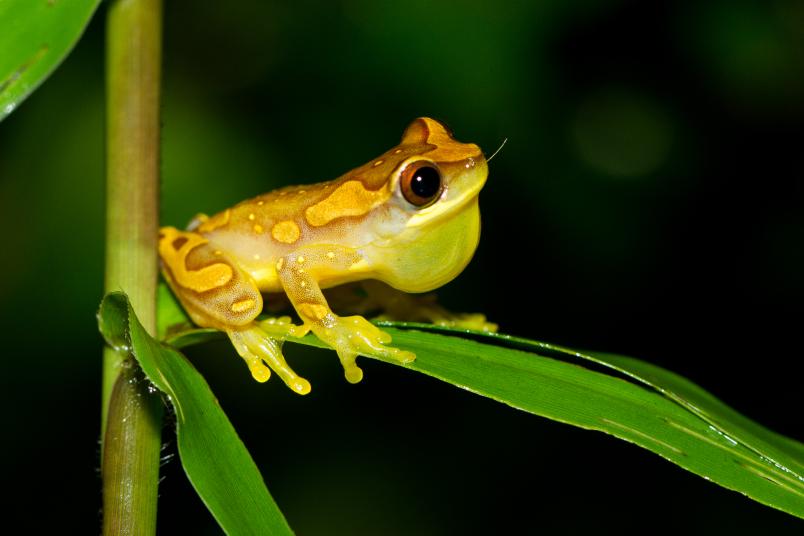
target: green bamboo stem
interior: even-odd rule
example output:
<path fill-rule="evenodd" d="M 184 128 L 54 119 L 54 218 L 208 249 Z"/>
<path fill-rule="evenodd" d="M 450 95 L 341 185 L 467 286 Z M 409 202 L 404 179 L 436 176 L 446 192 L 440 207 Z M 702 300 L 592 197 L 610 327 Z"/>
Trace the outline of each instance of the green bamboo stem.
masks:
<path fill-rule="evenodd" d="M 151 334 L 155 334 L 157 269 L 156 238 L 158 223 L 159 111 L 161 63 L 161 0 L 113 0 L 108 7 L 106 55 L 107 99 L 107 182 L 106 291 L 121 290 L 126 292 L 143 325 Z M 156 534 L 156 505 L 161 435 L 162 405 L 158 398 L 152 395 L 137 366 L 127 352 L 106 348 L 104 352 L 101 435 L 102 439 L 103 534 Z"/>

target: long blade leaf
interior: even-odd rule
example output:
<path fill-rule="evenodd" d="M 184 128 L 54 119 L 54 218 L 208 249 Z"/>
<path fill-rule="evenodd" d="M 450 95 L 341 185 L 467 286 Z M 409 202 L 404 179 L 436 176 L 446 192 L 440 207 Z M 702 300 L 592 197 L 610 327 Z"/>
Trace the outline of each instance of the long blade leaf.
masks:
<path fill-rule="evenodd" d="M 117 292 L 106 295 L 99 312 L 100 329 L 109 344 L 118 348 L 125 348 L 133 353 L 149 380 L 168 397 L 175 410 L 177 427 L 177 442 L 181 462 L 190 481 L 219 524 L 227 534 L 238 535 L 289 535 L 293 534 L 281 512 L 270 495 L 254 462 L 204 379 L 181 353 L 156 341 L 141 326 L 125 294 Z"/>
<path fill-rule="evenodd" d="M 540 354 L 566 359 L 579 359 L 599 364 L 621 373 L 665 395 L 708 422 L 726 436 L 742 443 L 770 461 L 804 484 L 804 469 L 802 451 L 804 446 L 794 440 L 778 435 L 740 414 L 697 385 L 682 376 L 649 363 L 632 358 L 608 353 L 578 351 L 560 346 L 496 333 L 479 333 L 418 323 L 389 323 L 390 326 L 411 328 L 454 335 L 468 334 L 493 344 L 513 347 Z"/>
<path fill-rule="evenodd" d="M 415 352 L 418 359 L 405 367 L 443 380 L 456 386 L 534 414 L 583 428 L 601 431 L 641 446 L 692 472 L 762 503 L 804 518 L 804 480 L 802 476 L 802 448 L 800 443 L 769 431 L 738 413 L 698 386 L 678 375 L 632 358 L 576 351 L 544 343 L 502 335 L 470 333 L 418 324 L 382 323 L 393 337 L 395 346 Z M 188 324 L 183 321 L 172 329 L 166 325 L 161 326 L 169 343 L 178 347 L 220 337 L 214 330 L 187 329 Z M 174 319 L 181 318 L 171 294 L 162 293 L 159 310 L 174 311 Z M 302 339 L 287 341 L 325 348 L 321 341 L 310 335 Z M 586 362 L 611 368 L 611 374 L 584 367 Z"/>

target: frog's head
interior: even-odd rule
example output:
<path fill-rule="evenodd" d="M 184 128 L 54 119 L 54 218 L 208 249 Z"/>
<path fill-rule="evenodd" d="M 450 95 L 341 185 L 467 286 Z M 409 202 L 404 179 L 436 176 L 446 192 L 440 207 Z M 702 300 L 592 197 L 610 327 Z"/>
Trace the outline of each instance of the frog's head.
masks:
<path fill-rule="evenodd" d="M 459 274 L 470 260 L 478 244 L 480 227 L 478 197 L 487 177 L 487 162 L 478 145 L 458 142 L 444 125 L 430 118 L 419 118 L 412 122 L 404 132 L 400 145 L 387 152 L 370 166 L 378 166 L 377 162 L 386 162 L 394 168 L 384 175 L 384 188 L 390 195 L 374 212 L 373 227 L 376 238 L 367 252 L 378 278 L 401 290 L 409 292 L 424 292 L 443 285 Z"/>

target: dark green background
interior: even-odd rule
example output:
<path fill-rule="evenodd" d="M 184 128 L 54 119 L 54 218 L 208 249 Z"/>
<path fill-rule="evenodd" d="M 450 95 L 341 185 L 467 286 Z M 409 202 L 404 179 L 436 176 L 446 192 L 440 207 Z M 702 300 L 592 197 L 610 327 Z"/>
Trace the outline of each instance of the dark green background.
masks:
<path fill-rule="evenodd" d="M 439 293 L 453 309 L 484 312 L 507 332 L 571 346 L 630 354 L 680 372 L 762 424 L 800 440 L 804 215 L 804 3 L 796 0 L 455 2 L 266 2 L 254 0 L 229 3 L 166 1 L 163 126 L 163 222 L 174 225 L 277 186 L 330 179 L 395 145 L 406 123 L 422 114 L 444 119 L 462 141 L 475 141 L 490 155 L 506 137 L 509 142 L 491 164 L 489 181 L 481 197 L 484 232 L 477 255 L 465 273 Z M 801 522 L 727 491 L 622 441 L 536 418 L 404 370 L 363 359 L 366 378 L 359 386 L 347 385 L 334 354 L 289 348 L 290 361 L 314 385 L 311 396 L 298 398 L 276 380 L 255 384 L 231 348 L 220 343 L 188 352 L 204 372 L 261 468 L 271 491 L 299 534 L 470 534 L 493 533 L 642 533 L 660 528 L 679 533 L 801 533 Z M 97 533 L 100 500 L 97 468 L 101 345 L 93 315 L 102 294 L 103 236 L 103 5 L 77 49 L 51 79 L 0 126 L 0 226 L 5 230 L 0 267 L 0 323 L 3 335 L 4 476 L 7 519 L 19 518 L 35 531 Z M 160 533 L 216 534 L 218 530 L 188 485 L 175 458 L 162 468 Z M 165 455 L 176 453 L 168 426 Z"/>

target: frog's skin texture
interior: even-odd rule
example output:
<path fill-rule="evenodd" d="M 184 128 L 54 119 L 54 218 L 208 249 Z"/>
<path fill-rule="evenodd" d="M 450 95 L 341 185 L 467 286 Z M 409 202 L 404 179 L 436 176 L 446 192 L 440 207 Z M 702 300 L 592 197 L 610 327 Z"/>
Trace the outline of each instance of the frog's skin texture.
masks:
<path fill-rule="evenodd" d="M 495 329 L 482 315 L 453 316 L 430 301 L 397 292 L 427 292 L 456 278 L 470 260 L 478 244 L 480 228 L 478 195 L 487 178 L 487 162 L 478 145 L 457 142 L 442 124 L 430 118 L 418 118 L 406 128 L 400 144 L 371 161 L 330 182 L 282 188 L 242 202 L 211 217 L 198 216 L 184 232 L 168 226 L 159 231 L 159 253 L 164 276 L 195 324 L 225 331 L 257 381 L 266 381 L 273 369 L 295 393 L 308 394 L 311 385 L 289 368 L 280 350 L 286 337 L 299 337 L 311 331 L 337 351 L 349 383 L 360 382 L 363 373 L 354 362 L 359 353 L 406 363 L 416 359 L 412 353 L 387 346 L 391 337 L 360 316 L 338 317 L 331 309 L 321 290 L 356 281 L 366 281 L 367 303 L 383 307 L 387 317 L 407 316 L 406 320 L 426 320 L 482 329 Z M 294 326 L 287 317 L 260 322 L 254 321 L 263 308 L 263 293 L 285 293 L 303 323 Z"/>

